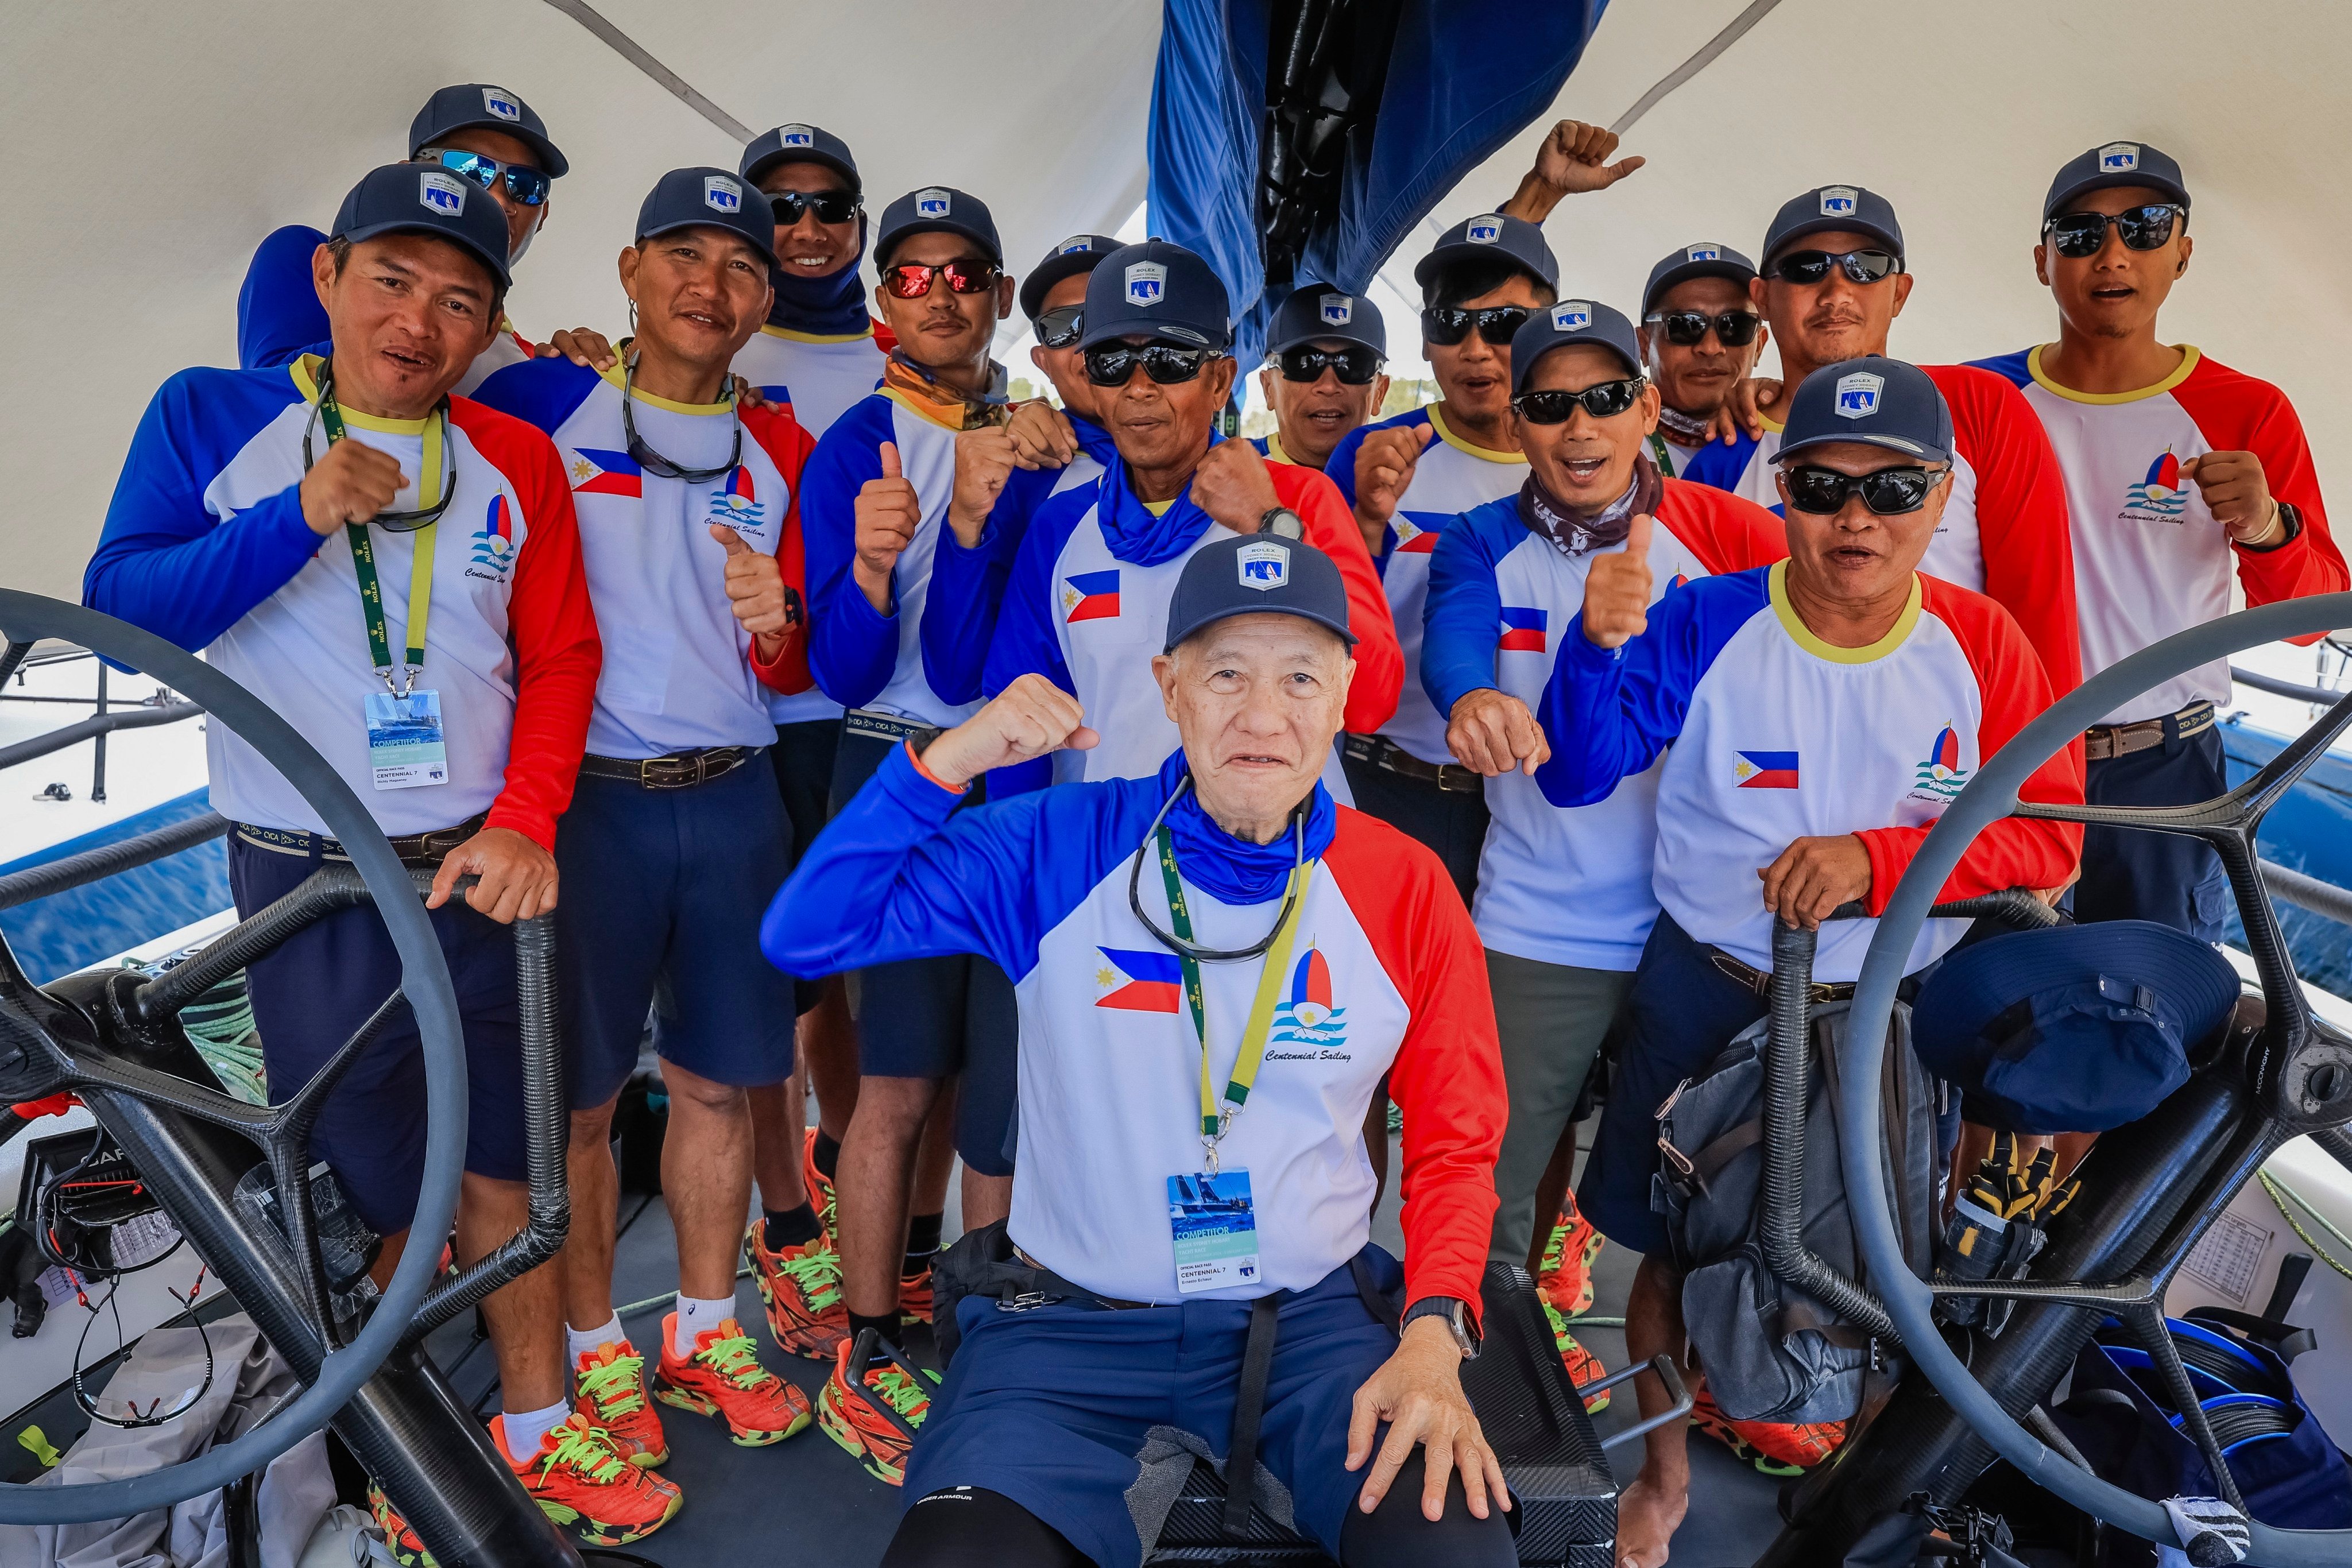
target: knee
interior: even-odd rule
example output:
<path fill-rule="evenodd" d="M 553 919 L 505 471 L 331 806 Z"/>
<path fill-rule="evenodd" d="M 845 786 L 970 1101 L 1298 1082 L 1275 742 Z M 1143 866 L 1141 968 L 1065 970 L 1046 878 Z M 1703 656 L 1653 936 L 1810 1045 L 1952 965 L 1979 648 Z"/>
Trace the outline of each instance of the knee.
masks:
<path fill-rule="evenodd" d="M 1368 1514 L 1351 1503 L 1341 1531 L 1339 1558 L 1343 1568 L 1418 1568 L 1441 1562 L 1452 1568 L 1514 1568 L 1517 1553 L 1507 1517 L 1490 1497 L 1487 1518 L 1473 1515 L 1458 1473 L 1448 1476 L 1444 1513 L 1433 1521 L 1423 1512 L 1422 1499 L 1425 1479 L 1423 1448 L 1415 1448 L 1374 1511 Z"/>
<path fill-rule="evenodd" d="M 609 1143 L 618 1097 L 598 1106 L 573 1110 L 570 1115 L 569 1143 L 573 1150 L 602 1147 Z"/>

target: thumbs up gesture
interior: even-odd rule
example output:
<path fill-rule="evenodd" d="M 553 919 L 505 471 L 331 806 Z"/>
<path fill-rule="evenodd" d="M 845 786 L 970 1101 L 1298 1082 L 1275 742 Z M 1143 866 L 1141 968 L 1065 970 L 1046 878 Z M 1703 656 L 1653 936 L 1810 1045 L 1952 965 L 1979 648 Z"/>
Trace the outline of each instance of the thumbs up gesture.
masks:
<path fill-rule="evenodd" d="M 967 550 L 977 545 L 989 516 L 1017 462 L 1013 441 L 1003 428 L 988 428 L 961 433 L 955 439 L 953 489 L 947 518 L 959 541 Z"/>
<path fill-rule="evenodd" d="M 865 482 L 854 504 L 854 579 L 874 609 L 886 616 L 893 612 L 892 574 L 898 556 L 909 545 L 921 520 L 921 505 L 911 482 L 904 477 L 896 444 L 886 442 L 879 446 L 882 476 Z"/>
<path fill-rule="evenodd" d="M 1623 550 L 1593 557 L 1586 578 L 1582 623 L 1585 637 L 1596 646 L 1612 650 L 1647 631 L 1646 612 L 1653 596 L 1654 580 L 1648 556 L 1654 524 L 1653 517 L 1643 513 L 1633 517 Z"/>
<path fill-rule="evenodd" d="M 777 645 L 801 623 L 795 597 L 786 589 L 775 558 L 747 544 L 734 529 L 715 522 L 709 526 L 710 535 L 726 551 L 724 584 L 734 616 L 746 630 L 761 640 L 763 662 L 772 662 Z"/>

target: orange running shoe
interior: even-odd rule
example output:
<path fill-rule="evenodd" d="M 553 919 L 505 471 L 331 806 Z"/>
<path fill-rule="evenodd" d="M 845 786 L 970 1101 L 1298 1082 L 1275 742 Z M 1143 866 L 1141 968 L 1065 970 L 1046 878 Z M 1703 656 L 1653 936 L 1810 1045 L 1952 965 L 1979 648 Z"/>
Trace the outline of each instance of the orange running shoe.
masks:
<path fill-rule="evenodd" d="M 934 1301 L 931 1267 L 928 1263 L 918 1274 L 901 1277 L 899 1282 L 899 1315 L 902 1325 L 929 1324 L 933 1321 Z"/>
<path fill-rule="evenodd" d="M 578 1357 L 574 1374 L 578 1393 L 573 1407 L 606 1434 L 614 1449 L 631 1465 L 643 1469 L 664 1464 L 670 1455 L 661 1423 L 646 1396 L 643 1357 L 625 1338 L 616 1343 L 609 1342 Z"/>
<path fill-rule="evenodd" d="M 378 1483 L 371 1479 L 366 1494 L 371 1514 L 384 1537 L 394 1560 L 405 1568 L 437 1568 L 437 1563 L 404 1519 L 393 1507 Z"/>
<path fill-rule="evenodd" d="M 1566 1197 L 1543 1254 L 1537 1284 L 1543 1294 L 1562 1315 L 1572 1317 L 1590 1311 L 1595 1296 L 1591 1268 L 1604 1243 L 1601 1235 L 1580 1213 L 1571 1192 Z"/>
<path fill-rule="evenodd" d="M 676 1313 L 666 1314 L 662 1331 L 663 1352 L 657 1368 L 654 1397 L 681 1409 L 723 1417 L 737 1446 L 758 1447 L 777 1443 L 803 1428 L 811 1420 L 810 1400 L 797 1388 L 761 1365 L 752 1342 L 731 1316 L 698 1334 L 691 1355 L 678 1358 L 672 1349 Z"/>
<path fill-rule="evenodd" d="M 764 1220 L 753 1219 L 746 1233 L 742 1251 L 760 1290 L 772 1335 L 780 1349 L 787 1354 L 820 1360 L 833 1361 L 848 1336 L 848 1316 L 842 1294 L 840 1257 L 828 1237 L 822 1235 L 803 1245 L 772 1251 L 764 1242 Z"/>
<path fill-rule="evenodd" d="M 857 1458 L 869 1474 L 892 1486 L 903 1485 L 905 1461 L 928 1411 L 930 1394 L 940 1381 L 939 1375 L 913 1366 L 869 1329 L 841 1348 L 833 1374 L 820 1393 L 817 1405 L 819 1425 L 835 1442 Z M 877 1352 L 888 1357 L 881 1365 L 868 1365 Z M 866 1369 L 853 1377 L 852 1364 Z"/>
<path fill-rule="evenodd" d="M 1605 1376 L 1606 1370 L 1600 1359 L 1573 1336 L 1563 1315 L 1547 1300 L 1538 1296 L 1554 1337 L 1555 1344 L 1572 1384 L 1580 1389 Z M 1603 1390 L 1584 1398 L 1587 1413 L 1598 1414 L 1609 1407 L 1612 1390 Z"/>
<path fill-rule="evenodd" d="M 805 1131 L 803 1155 L 803 1175 L 807 1196 L 824 1230 L 827 1243 L 838 1247 L 838 1233 L 836 1195 L 834 1180 L 821 1171 L 814 1158 L 814 1146 L 819 1134 L 819 1128 L 810 1127 Z"/>
<path fill-rule="evenodd" d="M 1690 1419 L 1696 1428 L 1720 1442 L 1762 1474 L 1783 1479 L 1803 1475 L 1832 1455 L 1846 1438 L 1845 1423 L 1793 1424 L 1738 1420 L 1727 1416 L 1704 1388 L 1696 1393 Z"/>
<path fill-rule="evenodd" d="M 577 1411 L 544 1436 L 537 1454 L 519 1460 L 507 1449 L 502 1420 L 490 1423 L 492 1440 L 517 1477 L 548 1518 L 560 1525 L 575 1525 L 583 1540 L 595 1546 L 619 1546 L 644 1538 L 673 1518 L 683 1502 L 677 1484 L 626 1462 L 584 1413 Z"/>

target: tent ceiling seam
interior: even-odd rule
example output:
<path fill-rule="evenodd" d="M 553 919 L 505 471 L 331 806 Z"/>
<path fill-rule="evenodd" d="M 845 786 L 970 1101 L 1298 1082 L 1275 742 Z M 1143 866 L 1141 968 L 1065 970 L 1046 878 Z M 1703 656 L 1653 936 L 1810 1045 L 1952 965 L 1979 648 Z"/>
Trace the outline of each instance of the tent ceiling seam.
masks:
<path fill-rule="evenodd" d="M 1692 78 L 1730 47 L 1779 4 L 1780 0 L 1755 0 L 1697 51 L 1654 85 L 1608 129 L 1612 133 L 1622 135 L 1655 106 Z"/>
<path fill-rule="evenodd" d="M 748 143 L 755 133 L 657 60 L 629 36 L 583 0 L 544 0 L 550 6 L 572 18 L 646 76 L 740 143 Z"/>

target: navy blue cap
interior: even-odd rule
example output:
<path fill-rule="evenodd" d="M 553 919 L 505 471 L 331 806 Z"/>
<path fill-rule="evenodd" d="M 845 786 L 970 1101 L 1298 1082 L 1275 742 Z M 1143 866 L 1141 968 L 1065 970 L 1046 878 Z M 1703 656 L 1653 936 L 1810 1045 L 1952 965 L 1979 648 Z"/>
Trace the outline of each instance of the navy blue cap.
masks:
<path fill-rule="evenodd" d="M 1199 631 L 1223 619 L 1248 613 L 1288 613 L 1313 622 L 1339 634 L 1352 647 L 1358 640 L 1349 629 L 1347 591 L 1339 570 L 1328 555 L 1305 541 L 1267 532 L 1244 536 L 1225 534 L 1198 550 L 1186 563 L 1171 599 L 1164 651 L 1170 652 Z"/>
<path fill-rule="evenodd" d="M 1121 247 L 1121 242 L 1112 235 L 1081 234 L 1067 237 L 1055 246 L 1021 284 L 1017 298 L 1023 314 L 1034 322 L 1045 308 L 1045 298 L 1055 285 L 1068 277 L 1090 273 L 1100 261 Z"/>
<path fill-rule="evenodd" d="M 2227 1022 L 2242 991 L 2236 971 L 2213 946 L 2156 922 L 2120 920 L 2002 935 L 1956 950 L 1924 983 L 1912 1014 L 1913 1045 L 1930 1071 L 1962 1086 L 1969 1120 L 2012 1131 L 2039 1134 L 2104 1131 L 2147 1114 L 2190 1075 L 2187 1053 Z"/>
<path fill-rule="evenodd" d="M 1552 350 L 1580 344 L 1593 344 L 1611 350 L 1622 361 L 1631 375 L 1643 375 L 1641 355 L 1633 323 L 1622 313 L 1595 300 L 1568 299 L 1531 313 L 1514 334 L 1510 347 L 1514 397 L 1524 391 L 1539 360 Z"/>
<path fill-rule="evenodd" d="M 792 122 L 765 131 L 747 144 L 739 162 L 740 176 L 756 185 L 768 168 L 781 162 L 812 162 L 830 167 L 845 178 L 854 192 L 862 189 L 861 178 L 848 146 L 840 138 L 816 126 Z"/>
<path fill-rule="evenodd" d="M 2069 202 L 2092 190 L 2125 186 L 2154 188 L 2187 209 L 2190 200 L 2179 165 L 2174 159 L 2152 146 L 2128 141 L 2110 143 L 2087 151 L 2067 162 L 2056 174 L 2044 204 L 2044 222 L 2059 214 Z"/>
<path fill-rule="evenodd" d="M 1791 199 L 1780 209 L 1768 230 L 1761 255 L 1767 267 L 1789 243 L 1813 233 L 1838 231 L 1861 233 L 1877 239 L 1899 259 L 1904 257 L 1904 239 L 1891 204 L 1874 193 L 1857 186 L 1833 185 L 1815 189 Z"/>
<path fill-rule="evenodd" d="M 1758 269 L 1745 256 L 1719 243 L 1699 242 L 1678 248 L 1658 261 L 1651 270 L 1642 297 L 1641 312 L 1645 318 L 1654 308 L 1661 295 L 1681 283 L 1697 277 L 1720 277 L 1744 285 L 1758 277 Z"/>
<path fill-rule="evenodd" d="M 697 166 L 673 170 L 662 176 L 641 206 L 635 235 L 639 240 L 688 227 L 715 227 L 743 238 L 773 265 L 775 261 L 773 214 L 766 198 L 740 176 L 715 167 Z"/>
<path fill-rule="evenodd" d="M 487 191 L 437 167 L 404 162 L 373 169 L 344 197 L 330 235 L 356 243 L 387 233 L 415 232 L 444 239 L 472 253 L 488 265 L 501 287 L 509 284 L 507 221 L 504 212 Z"/>
<path fill-rule="evenodd" d="M 882 214 L 873 251 L 878 266 L 888 266 L 893 249 L 900 240 L 920 233 L 947 232 L 960 235 L 980 246 L 986 259 L 1002 267 L 1002 246 L 990 209 L 979 199 L 952 188 L 933 186 L 911 192 L 891 202 Z"/>
<path fill-rule="evenodd" d="M 1790 403 L 1777 462 L 1784 465 L 1805 449 L 1834 443 L 1857 443 L 1887 448 L 1936 465 L 1950 462 L 1954 440 L 1953 418 L 1939 390 L 1925 371 L 1909 363 L 1873 354 L 1814 370 L 1801 383 Z"/>
<path fill-rule="evenodd" d="M 1091 274 L 1085 300 L 1082 347 L 1091 348 L 1106 340 L 1140 334 L 1184 346 L 1224 351 L 1232 341 L 1230 298 L 1224 285 L 1204 259 L 1188 249 L 1164 240 L 1152 239 L 1119 249 L 1101 259 Z"/>
<path fill-rule="evenodd" d="M 1458 261 L 1497 258 L 1507 260 L 1554 289 L 1558 287 L 1559 269 L 1557 262 L 1538 226 L 1515 216 L 1491 213 L 1474 216 L 1443 232 L 1433 248 L 1414 267 L 1414 281 L 1425 290 L 1439 269 Z"/>
<path fill-rule="evenodd" d="M 1322 340 L 1338 340 L 1368 348 L 1386 358 L 1385 322 L 1378 307 L 1368 296 L 1351 295 L 1320 284 L 1309 283 L 1298 286 L 1285 301 L 1269 323 L 1266 350 L 1269 356 L 1298 345 Z"/>
<path fill-rule="evenodd" d="M 532 147 L 541 171 L 553 178 L 568 173 L 568 162 L 548 137 L 542 120 L 520 96 L 495 85 L 474 83 L 445 87 L 436 91 L 412 121 L 408 151 L 411 157 L 456 130 L 481 127 L 507 132 Z"/>

